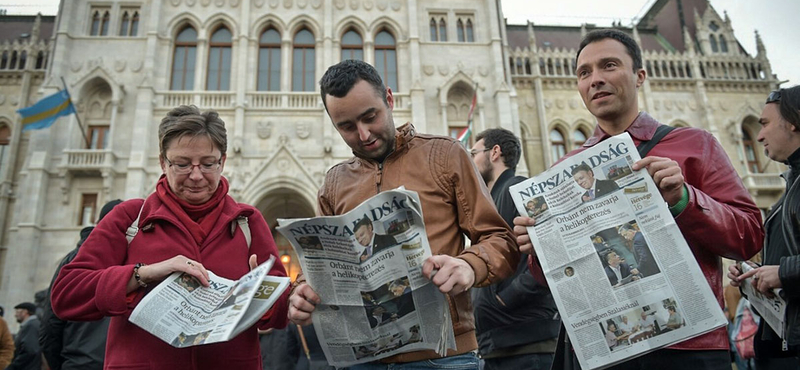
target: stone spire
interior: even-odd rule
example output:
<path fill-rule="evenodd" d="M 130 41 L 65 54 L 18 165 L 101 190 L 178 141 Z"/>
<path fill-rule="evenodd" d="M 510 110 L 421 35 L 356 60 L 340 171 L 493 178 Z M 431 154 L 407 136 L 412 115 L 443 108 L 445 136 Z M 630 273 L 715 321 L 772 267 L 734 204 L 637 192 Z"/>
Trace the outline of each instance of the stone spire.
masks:
<path fill-rule="evenodd" d="M 689 32 L 688 27 L 684 26 L 683 29 L 684 42 L 685 46 L 685 51 L 689 52 L 691 54 L 695 53 L 694 52 L 694 42 Z"/>
<path fill-rule="evenodd" d="M 580 32 L 581 30 L 581 36 L 582 38 L 587 34 L 586 25 L 587 24 L 583 23 L 582 22 Z"/>
<path fill-rule="evenodd" d="M 635 24 L 632 28 L 633 33 L 633 37 L 634 39 L 640 47 L 641 49 L 642 43 L 642 42 L 636 26 Z"/>
<path fill-rule="evenodd" d="M 533 22 L 532 22 L 528 20 L 527 23 L 527 29 L 529 41 L 529 45 L 530 49 L 532 52 L 536 52 L 537 50 L 536 42 L 536 38 L 533 26 L 534 26 Z"/>
<path fill-rule="evenodd" d="M 756 30 L 755 29 L 755 33 L 757 52 L 757 57 L 761 57 L 765 58 L 767 57 L 767 53 L 765 47 L 758 31 Z"/>
<path fill-rule="evenodd" d="M 41 19 L 42 15 L 40 11 L 36 16 L 31 34 L 31 38 L 30 39 L 32 44 L 33 44 L 37 43 L 40 37 L 41 21 Z"/>

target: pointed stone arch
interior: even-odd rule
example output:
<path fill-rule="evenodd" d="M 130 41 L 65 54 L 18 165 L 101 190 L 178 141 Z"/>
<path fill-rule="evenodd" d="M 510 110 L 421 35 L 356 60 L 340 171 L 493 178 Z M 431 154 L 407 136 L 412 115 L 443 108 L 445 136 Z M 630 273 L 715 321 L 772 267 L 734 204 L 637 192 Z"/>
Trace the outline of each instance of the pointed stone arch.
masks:
<path fill-rule="evenodd" d="M 279 32 L 283 36 L 287 29 L 287 25 L 278 17 L 273 14 L 267 14 L 262 16 L 255 21 L 251 27 L 250 35 L 252 35 L 257 44 L 260 38 L 261 34 L 270 27 L 275 27 Z"/>
<path fill-rule="evenodd" d="M 201 37 L 202 33 L 201 32 L 203 28 L 203 22 L 195 15 L 189 12 L 182 12 L 171 19 L 168 23 L 166 27 L 169 33 L 168 39 L 175 40 L 179 34 L 185 26 L 189 26 L 193 27 L 198 34 L 198 37 Z"/>
<path fill-rule="evenodd" d="M 295 152 L 285 143 L 281 143 L 276 151 L 264 160 L 249 179 L 236 179 L 232 187 L 243 203 L 253 204 L 265 196 L 272 190 L 284 187 L 288 187 L 294 189 L 300 194 L 311 204 L 316 204 L 316 194 L 321 184 L 308 170 L 308 166 L 304 164 Z"/>

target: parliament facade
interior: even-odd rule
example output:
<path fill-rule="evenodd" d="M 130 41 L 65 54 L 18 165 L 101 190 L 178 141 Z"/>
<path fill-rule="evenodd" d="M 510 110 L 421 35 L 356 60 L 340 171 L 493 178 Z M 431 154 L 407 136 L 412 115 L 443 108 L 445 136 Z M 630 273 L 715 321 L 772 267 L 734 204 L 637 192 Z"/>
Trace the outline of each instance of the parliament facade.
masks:
<path fill-rule="evenodd" d="M 161 172 L 158 160 L 157 126 L 164 114 L 177 105 L 188 104 L 218 111 L 228 127 L 228 159 L 224 169 L 234 199 L 257 206 L 274 229 L 277 217 L 311 217 L 316 209 L 316 193 L 328 168 L 352 155 L 329 121 L 319 96 L 317 82 L 328 66 L 350 57 L 374 64 L 395 95 L 394 123 L 412 122 L 420 132 L 454 136 L 466 125 L 473 94 L 477 92 L 473 131 L 502 126 L 520 135 L 525 156 L 518 172 L 536 174 L 591 136 L 595 122 L 577 94 L 574 57 L 582 34 L 597 27 L 588 23 L 572 26 L 506 25 L 499 0 L 97 0 L 62 1 L 57 16 L 0 16 L 0 301 L 8 305 L 32 300 L 33 292 L 46 288 L 60 259 L 76 245 L 79 229 L 96 221 L 99 208 L 108 200 L 144 197 L 152 191 Z M 777 86 L 762 41 L 756 33 L 757 51 L 745 51 L 733 35 L 733 20 L 713 9 L 706 0 L 658 0 L 635 25 L 613 26 L 631 34 L 643 48 L 648 78 L 640 92 L 640 107 L 665 124 L 705 128 L 719 140 L 760 208 L 767 209 L 782 193 L 781 166 L 767 160 L 757 142 L 758 120 L 766 94 Z M 22 132 L 16 110 L 67 87 L 79 114 L 61 118 L 49 129 Z M 298 264 L 285 240 L 277 240 L 292 276 L 298 272 Z"/>

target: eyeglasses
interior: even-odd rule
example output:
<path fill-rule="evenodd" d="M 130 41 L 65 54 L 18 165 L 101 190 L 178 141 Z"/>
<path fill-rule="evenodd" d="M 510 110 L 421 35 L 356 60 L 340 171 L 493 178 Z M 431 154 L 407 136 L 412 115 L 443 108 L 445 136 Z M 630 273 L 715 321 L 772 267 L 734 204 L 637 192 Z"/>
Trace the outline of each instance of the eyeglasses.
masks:
<path fill-rule="evenodd" d="M 191 173 L 193 171 L 194 167 L 198 167 L 202 173 L 214 173 L 221 167 L 221 162 L 222 156 L 219 159 L 212 162 L 207 162 L 198 164 L 186 163 L 174 163 L 165 157 L 165 159 L 169 165 L 173 170 L 176 174 L 183 175 Z"/>
<path fill-rule="evenodd" d="M 770 93 L 766 101 L 766 104 L 775 103 L 780 102 L 781 98 L 781 90 L 775 90 Z"/>
<path fill-rule="evenodd" d="M 484 149 L 473 149 L 469 151 L 469 152 L 473 158 L 475 156 L 479 153 L 485 152 L 488 151 L 489 151 L 493 148 L 488 148 Z"/>

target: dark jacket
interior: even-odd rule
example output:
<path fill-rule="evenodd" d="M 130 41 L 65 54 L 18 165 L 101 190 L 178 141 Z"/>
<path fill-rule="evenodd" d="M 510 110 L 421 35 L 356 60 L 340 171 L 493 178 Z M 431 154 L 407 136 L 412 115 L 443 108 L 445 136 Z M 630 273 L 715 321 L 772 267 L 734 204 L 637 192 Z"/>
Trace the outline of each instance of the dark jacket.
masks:
<path fill-rule="evenodd" d="M 610 282 L 612 286 L 617 285 L 619 282 L 613 270 L 610 266 L 605 266 L 605 271 Z M 631 275 L 631 270 L 630 266 L 626 263 L 620 263 L 619 267 L 620 271 L 621 278 L 624 279 Z"/>
<path fill-rule="evenodd" d="M 371 257 L 377 253 L 381 252 L 384 249 L 392 247 L 398 244 L 396 240 L 393 236 L 389 235 L 384 235 L 375 233 L 371 253 L 368 253 L 369 249 L 365 248 L 364 252 L 362 254 L 361 259 L 362 261 Z"/>
<path fill-rule="evenodd" d="M 11 364 L 5 370 L 41 370 L 42 365 L 41 356 L 41 352 L 38 340 L 38 335 L 40 324 L 40 319 L 34 315 L 28 318 L 28 320 L 22 323 L 14 341 L 15 347 L 14 357 Z"/>
<path fill-rule="evenodd" d="M 553 352 L 555 348 L 555 339 L 558 334 L 560 322 L 554 300 L 548 288 L 536 282 L 528 271 L 527 260 L 523 259 L 518 265 L 513 276 L 505 280 L 487 287 L 474 289 L 473 293 L 476 330 L 481 355 L 486 356 L 497 350 L 510 349 L 551 339 L 553 343 L 544 344 L 536 352 Z M 526 177 L 514 176 L 514 170 L 508 169 L 499 176 L 490 193 L 501 216 L 509 225 L 513 225 L 513 220 L 518 214 L 509 191 L 509 187 L 524 181 Z M 496 298 L 502 299 L 503 303 Z"/>
<path fill-rule="evenodd" d="M 67 370 L 71 369 L 80 370 L 102 369 L 108 328 L 110 318 L 106 317 L 96 321 L 78 322 L 62 320 L 53 313 L 50 297 L 52 285 L 62 267 L 74 259 L 81 245 L 89 235 L 94 227 L 87 227 L 80 230 L 81 238 L 76 248 L 67 254 L 56 270 L 45 300 L 42 318 L 42 325 L 39 335 L 39 341 L 44 356 L 51 370 Z"/>
<path fill-rule="evenodd" d="M 601 197 L 614 191 L 620 189 L 616 182 L 611 180 L 607 180 L 597 179 L 596 184 L 594 197 L 589 200 L 596 199 Z M 589 194 L 588 190 L 582 195 L 588 199 L 589 198 Z"/>
<path fill-rule="evenodd" d="M 633 245 L 637 264 L 636 267 L 643 276 L 651 276 L 660 272 L 660 271 L 651 253 L 643 235 L 641 232 L 635 232 L 633 240 Z"/>
<path fill-rule="evenodd" d="M 783 196 L 773 207 L 772 211 L 765 221 L 765 228 L 767 232 L 764 243 L 763 265 L 779 265 L 779 276 L 782 287 L 782 296 L 787 302 L 785 327 L 787 344 L 791 346 L 800 345 L 800 238 L 800 187 L 800 181 L 797 181 L 800 176 L 800 149 L 790 156 L 788 160 L 789 170 L 781 175 L 786 181 L 787 188 Z M 778 337 L 770 330 L 763 330 L 762 340 L 774 340 Z"/>

